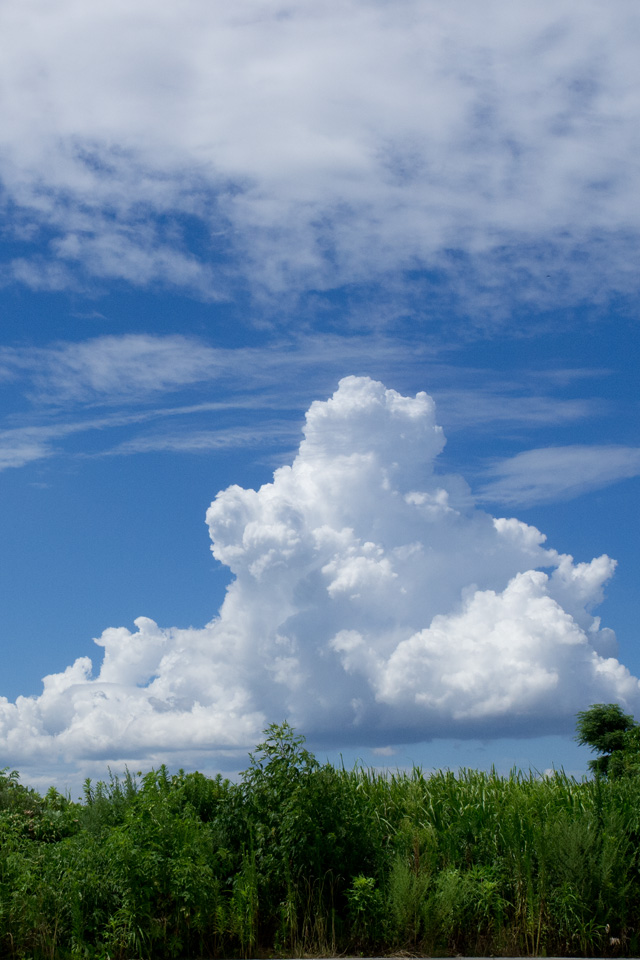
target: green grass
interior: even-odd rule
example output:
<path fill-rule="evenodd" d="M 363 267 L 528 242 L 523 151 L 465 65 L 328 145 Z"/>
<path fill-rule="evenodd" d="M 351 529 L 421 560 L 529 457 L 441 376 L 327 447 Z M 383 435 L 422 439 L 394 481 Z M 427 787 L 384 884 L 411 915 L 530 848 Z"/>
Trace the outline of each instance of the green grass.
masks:
<path fill-rule="evenodd" d="M 0 958 L 179 958 L 401 952 L 429 955 L 636 956 L 640 923 L 639 819 L 640 778 L 576 780 L 559 772 L 549 777 L 517 773 L 507 777 L 470 770 L 425 775 L 419 770 L 387 776 L 361 768 L 350 770 L 319 765 L 290 727 L 271 727 L 239 783 L 161 768 L 137 780 L 129 775 L 86 787 L 83 804 L 72 803 L 51 789 L 44 798 L 20 785 L 14 774 L 0 775 Z"/>

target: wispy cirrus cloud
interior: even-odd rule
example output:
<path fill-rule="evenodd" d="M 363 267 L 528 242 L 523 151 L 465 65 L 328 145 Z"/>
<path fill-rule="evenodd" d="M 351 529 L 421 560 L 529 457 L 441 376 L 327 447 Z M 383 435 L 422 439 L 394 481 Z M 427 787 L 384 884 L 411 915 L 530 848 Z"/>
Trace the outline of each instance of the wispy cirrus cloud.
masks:
<path fill-rule="evenodd" d="M 559 396 L 557 389 L 577 380 L 609 375 L 607 370 L 544 371 L 522 369 L 516 378 L 487 368 L 462 368 L 440 360 L 437 348 L 412 338 L 329 334 L 267 337 L 262 345 L 224 348 L 196 336 L 140 334 L 109 335 L 71 341 L 58 341 L 42 347 L 0 347 L 0 382 L 8 382 L 38 404 L 120 404 L 156 398 L 204 383 L 232 390 L 238 404 L 243 391 L 250 406 L 254 402 L 248 399 L 250 390 L 276 390 L 280 404 L 308 378 L 331 377 L 348 368 L 364 367 L 373 372 L 383 369 L 397 377 L 422 375 L 435 392 L 450 424 L 511 420 L 534 425 L 576 420 L 605 410 L 607 402 L 599 398 Z"/>
<path fill-rule="evenodd" d="M 144 414 L 119 415 L 73 422 L 62 422 L 44 427 L 27 427 L 0 431 L 0 470 L 23 467 L 36 461 L 56 456 L 92 457 L 121 456 L 159 452 L 178 454 L 208 454 L 216 451 L 250 447 L 259 450 L 268 446 L 272 449 L 290 446 L 299 432 L 297 420 L 279 420 L 269 415 L 253 425 L 222 426 L 205 429 L 189 425 L 190 417 L 203 412 L 202 406 L 210 413 L 236 413 L 243 408 L 232 403 L 202 405 L 198 408 L 166 408 L 151 410 Z M 105 438 L 97 451 L 94 441 L 87 450 L 75 445 L 71 451 L 63 443 L 69 437 L 98 432 Z M 157 423 L 168 418 L 184 420 L 182 430 L 159 429 Z M 113 435 L 121 434 L 123 428 L 127 428 L 130 435 L 128 439 L 114 442 Z M 250 409 L 255 413 L 255 400 Z M 140 429 L 141 425 L 147 426 L 143 433 Z"/>
<path fill-rule="evenodd" d="M 12 377 L 22 374 L 29 383 L 29 388 L 38 400 L 53 403 L 119 402 L 166 393 L 200 381 L 212 379 L 223 366 L 215 349 L 196 340 L 178 335 L 166 336 L 129 334 L 121 336 L 105 336 L 82 341 L 62 342 L 43 348 L 19 348 L 5 347 L 0 349 L 0 366 Z"/>
<path fill-rule="evenodd" d="M 301 374 L 320 376 L 338 365 L 365 364 L 402 368 L 410 351 L 414 360 L 428 356 L 427 348 L 379 337 L 340 336 L 334 335 L 289 337 L 271 336 L 261 345 L 230 348 L 217 347 L 203 338 L 182 335 L 127 334 L 102 336 L 76 341 L 58 341 L 44 347 L 0 347 L 0 380 L 10 381 L 14 387 L 19 380 L 31 399 L 38 404 L 119 404 L 152 399 L 201 384 L 212 384 L 238 394 L 253 389 L 269 389 L 278 384 L 280 397 L 293 390 Z"/>
<path fill-rule="evenodd" d="M 299 433 L 299 423 L 295 421 L 282 421 L 269 419 L 253 426 L 238 426 L 216 429 L 186 429 L 179 432 L 167 431 L 162 432 L 158 431 L 129 439 L 101 453 L 100 455 L 125 455 L 164 452 L 179 454 L 205 454 L 232 448 L 247 447 L 259 448 L 288 445 L 292 445 Z"/>
<path fill-rule="evenodd" d="M 472 323 L 489 322 L 492 314 L 509 312 L 504 298 L 543 308 L 563 303 L 603 300 L 612 289 L 626 294 L 638 288 L 633 263 L 640 244 L 637 102 L 639 14 L 632 6 L 586 0 L 578 12 L 571 0 L 542 0 L 518 16 L 501 0 L 470 7 L 468 3 L 404 0 L 390 6 L 367 0 L 336 0 L 290 5 L 252 0 L 232 8 L 197 0 L 176 6 L 164 0 L 115 1 L 105 10 L 64 0 L 53 10 L 36 0 L 0 10 L 0 83 L 12 95 L 0 102 L 0 169 L 10 232 L 33 249 L 8 259 L 3 280 L 56 288 L 105 278 L 186 288 L 203 297 L 225 296 L 239 277 L 253 289 L 285 295 L 364 282 L 426 266 L 447 276 L 452 300 L 477 309 Z"/>
<path fill-rule="evenodd" d="M 607 402 L 599 398 L 591 397 L 568 398 L 526 391 L 521 384 L 517 390 L 510 384 L 502 386 L 499 381 L 488 387 L 433 390 L 443 412 L 443 421 L 449 429 L 486 426 L 493 429 L 499 424 L 524 425 L 530 427 L 568 424 L 604 413 L 608 406 Z"/>
<path fill-rule="evenodd" d="M 485 502 L 525 506 L 573 498 L 587 492 L 603 488 L 624 479 L 640 476 L 640 448 L 620 445 L 574 445 L 558 447 L 549 447 L 525 451 L 493 465 L 484 473 L 490 479 L 478 489 L 479 498 Z"/>
<path fill-rule="evenodd" d="M 20 432 L 16 435 L 12 436 L 0 434 L 0 472 L 6 469 L 22 467 L 33 462 L 53 455 L 54 451 L 51 445 L 31 437 Z"/>
<path fill-rule="evenodd" d="M 57 341 L 44 347 L 0 347 L 0 382 L 11 391 L 13 412 L 5 416 L 0 436 L 3 467 L 16 467 L 51 455 L 70 453 L 69 440 L 91 432 L 100 442 L 73 442 L 73 455 L 132 454 L 163 450 L 190 453 L 234 445 L 262 447 L 267 437 L 285 440 L 289 423 L 298 423 L 311 393 L 326 390 L 350 369 L 392 377 L 397 384 L 430 384 L 448 430 L 495 430 L 496 424 L 527 429 L 566 425 L 607 413 L 607 401 L 586 396 L 566 396 L 566 385 L 572 381 L 569 370 L 561 371 L 560 388 L 552 376 L 541 383 L 536 371 L 523 371 L 518 379 L 487 369 L 462 369 L 440 361 L 436 351 L 399 338 L 333 335 L 266 338 L 265 344 L 223 349 L 203 338 L 180 335 L 125 334 L 94 337 L 79 341 Z M 160 425 L 171 420 L 180 420 L 179 429 Z"/>

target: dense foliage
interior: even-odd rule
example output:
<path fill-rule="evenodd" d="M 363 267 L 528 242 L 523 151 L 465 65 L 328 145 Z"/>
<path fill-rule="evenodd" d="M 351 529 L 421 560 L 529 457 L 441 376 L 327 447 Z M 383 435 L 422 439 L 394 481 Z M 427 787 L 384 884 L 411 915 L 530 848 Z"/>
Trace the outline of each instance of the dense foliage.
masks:
<path fill-rule="evenodd" d="M 631 715 L 624 714 L 618 703 L 598 703 L 577 714 L 577 742 L 588 746 L 599 755 L 589 762 L 589 767 L 595 774 L 613 779 L 623 776 L 640 772 L 640 727 Z"/>
<path fill-rule="evenodd" d="M 640 778 L 630 776 L 578 782 L 560 773 L 545 777 L 475 772 L 383 775 L 363 769 L 347 770 L 319 764 L 288 725 L 270 727 L 239 783 L 161 768 L 139 779 L 128 775 L 95 785 L 86 782 L 84 803 L 73 803 L 52 789 L 43 797 L 20 785 L 15 774 L 0 775 L 0 956 L 24 958 L 184 958 L 407 951 L 426 954 L 637 955 L 640 945 L 640 875 L 639 870 Z"/>

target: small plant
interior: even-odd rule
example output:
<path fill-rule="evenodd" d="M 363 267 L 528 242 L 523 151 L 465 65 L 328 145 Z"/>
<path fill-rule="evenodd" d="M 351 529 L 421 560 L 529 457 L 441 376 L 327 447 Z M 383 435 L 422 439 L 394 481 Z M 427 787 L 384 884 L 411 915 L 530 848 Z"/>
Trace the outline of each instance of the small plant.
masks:
<path fill-rule="evenodd" d="M 364 948 L 380 942 L 383 928 L 383 902 L 374 878 L 361 875 L 355 877 L 346 893 L 350 925 L 351 937 L 357 948 Z"/>

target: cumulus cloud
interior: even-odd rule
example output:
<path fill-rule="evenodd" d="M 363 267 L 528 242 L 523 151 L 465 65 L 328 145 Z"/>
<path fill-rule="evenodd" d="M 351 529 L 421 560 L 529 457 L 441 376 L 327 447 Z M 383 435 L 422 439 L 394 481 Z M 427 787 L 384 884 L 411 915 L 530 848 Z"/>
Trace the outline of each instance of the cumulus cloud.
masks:
<path fill-rule="evenodd" d="M 39 0 L 4 4 L 0 13 L 0 87 L 12 93 L 0 102 L 0 172 L 10 227 L 22 246 L 0 278 L 55 290 L 86 278 L 118 277 L 134 284 L 165 283 L 191 288 L 205 297 L 224 294 L 237 270 L 255 286 L 275 291 L 330 287 L 424 264 L 449 272 L 458 295 L 489 311 L 496 307 L 496 287 L 551 305 L 563 298 L 598 298 L 604 289 L 635 290 L 634 255 L 639 243 L 636 99 L 640 16 L 630 4 L 541 0 L 516 16 L 506 0 L 488 0 L 481 7 L 463 2 L 344 0 L 284 4 L 277 0 L 246 0 L 233 6 L 193 0 L 176 5 L 163 0 L 115 0 L 106 8 L 63 0 L 54 9 Z"/>
<path fill-rule="evenodd" d="M 426 392 L 408 398 L 366 377 L 346 377 L 331 398 L 311 404 L 297 456 L 258 491 L 233 485 L 219 493 L 207 512 L 213 555 L 234 574 L 217 617 L 201 629 L 162 628 L 145 616 L 136 620 L 136 631 L 109 627 L 97 641 L 103 656 L 96 670 L 88 656 L 45 680 L 41 696 L 0 701 L 0 745 L 7 761 L 28 764 L 111 762 L 168 760 L 188 764 L 252 746 L 266 722 L 286 717 L 318 744 L 366 744 L 376 748 L 438 736 L 493 737 L 564 732 L 572 727 L 574 712 L 594 701 L 619 701 L 632 710 L 640 707 L 640 683 L 615 657 L 616 639 L 593 612 L 616 565 L 607 555 L 579 563 L 547 546 L 542 532 L 513 518 L 495 518 L 476 507 L 463 478 L 437 472 L 437 459 L 446 441 Z"/>

